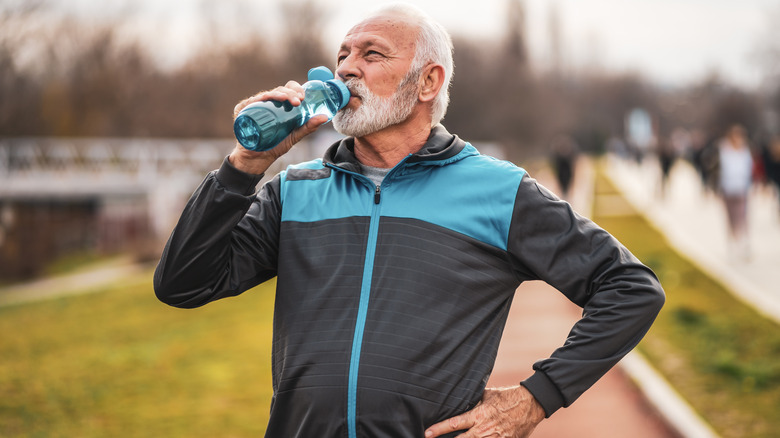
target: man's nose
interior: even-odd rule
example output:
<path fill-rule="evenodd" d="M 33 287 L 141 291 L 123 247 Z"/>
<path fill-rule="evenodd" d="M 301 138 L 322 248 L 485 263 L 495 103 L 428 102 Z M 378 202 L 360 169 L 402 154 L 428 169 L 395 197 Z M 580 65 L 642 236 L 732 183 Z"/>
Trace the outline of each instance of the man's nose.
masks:
<path fill-rule="evenodd" d="M 359 69 L 355 62 L 355 58 L 353 55 L 349 55 L 341 61 L 336 70 L 335 74 L 343 81 L 353 78 L 359 77 L 360 73 Z"/>

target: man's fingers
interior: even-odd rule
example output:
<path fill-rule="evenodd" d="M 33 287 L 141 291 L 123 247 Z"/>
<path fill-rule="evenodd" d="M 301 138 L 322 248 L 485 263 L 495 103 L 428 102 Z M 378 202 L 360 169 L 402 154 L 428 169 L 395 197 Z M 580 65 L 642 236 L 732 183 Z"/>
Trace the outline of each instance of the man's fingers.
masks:
<path fill-rule="evenodd" d="M 443 421 L 432 426 L 425 431 L 425 438 L 431 438 L 438 437 L 442 435 L 457 431 L 466 430 L 474 426 L 474 422 L 472 418 L 471 411 L 470 411 Z"/>
<path fill-rule="evenodd" d="M 426 432 L 425 437 L 430 438 L 437 437 L 451 432 L 466 431 L 458 437 L 469 438 L 500 436 L 525 437 L 529 436 L 536 426 L 544 417 L 544 411 L 533 396 L 525 387 L 519 385 L 511 388 L 486 388 L 480 403 L 471 410 L 460 415 L 431 426 Z"/>
<path fill-rule="evenodd" d="M 328 120 L 327 116 L 323 115 L 317 115 L 309 120 L 302 126 L 293 130 L 289 138 L 293 145 L 303 138 L 316 130 L 323 124 L 327 122 Z"/>
<path fill-rule="evenodd" d="M 278 101 L 282 102 L 286 101 L 295 106 L 300 105 L 305 95 L 303 87 L 298 83 L 294 81 L 290 81 L 284 86 L 277 87 L 271 90 L 260 92 L 239 102 L 234 108 L 234 119 L 241 110 L 252 103 L 264 101 Z"/>
<path fill-rule="evenodd" d="M 256 99 L 253 101 L 265 101 L 269 100 L 284 101 L 289 101 L 294 106 L 298 106 L 304 98 L 304 94 L 303 88 L 299 86 L 295 88 L 286 86 L 284 87 L 278 87 L 268 92 L 262 93 L 251 98 L 249 100 Z"/>
<path fill-rule="evenodd" d="M 302 137 L 308 135 L 316 130 L 322 125 L 328 122 L 328 117 L 323 114 L 318 114 L 306 122 L 300 129 L 303 133 Z"/>
<path fill-rule="evenodd" d="M 302 126 L 294 130 L 279 144 L 273 148 L 267 151 L 270 154 L 276 159 L 288 152 L 293 146 L 306 136 L 317 130 L 322 125 L 328 121 L 327 115 L 318 115 L 307 121 L 303 126 Z"/>
<path fill-rule="evenodd" d="M 299 83 L 295 81 L 289 81 L 285 84 L 285 88 L 292 90 L 297 93 L 298 93 L 302 96 L 304 94 L 304 90 L 303 86 Z"/>

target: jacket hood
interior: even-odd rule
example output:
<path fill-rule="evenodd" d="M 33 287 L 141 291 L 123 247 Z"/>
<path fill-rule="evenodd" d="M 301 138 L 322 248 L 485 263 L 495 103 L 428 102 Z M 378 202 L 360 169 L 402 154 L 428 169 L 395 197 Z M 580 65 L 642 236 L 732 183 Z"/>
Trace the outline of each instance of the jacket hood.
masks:
<path fill-rule="evenodd" d="M 449 133 L 443 125 L 439 124 L 432 129 L 427 141 L 419 151 L 412 154 L 405 162 L 410 163 L 416 163 L 432 165 L 444 165 L 468 156 L 479 154 L 475 149 L 457 136 Z M 361 167 L 354 154 L 354 138 L 347 137 L 329 147 L 324 155 L 323 162 L 327 164 L 331 164 L 350 171 L 359 172 Z"/>

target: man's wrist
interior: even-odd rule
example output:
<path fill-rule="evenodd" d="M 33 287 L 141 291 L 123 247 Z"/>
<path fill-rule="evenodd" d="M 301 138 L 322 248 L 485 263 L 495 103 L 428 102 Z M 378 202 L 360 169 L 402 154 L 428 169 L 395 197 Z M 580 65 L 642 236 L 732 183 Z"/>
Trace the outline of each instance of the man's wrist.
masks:
<path fill-rule="evenodd" d="M 523 385 L 519 385 L 519 386 L 525 394 L 525 397 L 528 399 L 529 413 L 528 413 L 530 420 L 538 424 L 540 422 L 546 418 L 547 416 L 546 412 L 543 407 L 532 393 Z"/>
<path fill-rule="evenodd" d="M 260 175 L 265 173 L 275 160 L 275 158 L 269 154 L 263 154 L 243 149 L 243 147 L 237 144 L 235 148 L 228 157 L 230 164 L 239 170 L 245 173 L 255 175 Z"/>
<path fill-rule="evenodd" d="M 217 171 L 215 176 L 218 182 L 228 191 L 245 195 L 251 195 L 255 193 L 257 185 L 263 177 L 263 174 L 253 174 L 245 172 L 235 167 L 227 156 L 220 167 Z"/>
<path fill-rule="evenodd" d="M 564 406 L 565 401 L 560 391 L 544 372 L 537 370 L 532 376 L 520 383 L 524 387 L 528 390 L 545 412 L 545 417 L 549 417 L 557 410 Z"/>

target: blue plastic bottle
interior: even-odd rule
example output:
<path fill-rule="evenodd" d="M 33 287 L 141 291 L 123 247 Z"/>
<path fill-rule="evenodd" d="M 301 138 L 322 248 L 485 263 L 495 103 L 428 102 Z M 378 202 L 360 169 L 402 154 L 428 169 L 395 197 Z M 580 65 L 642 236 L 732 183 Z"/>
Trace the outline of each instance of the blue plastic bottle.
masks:
<path fill-rule="evenodd" d="M 296 128 L 301 126 L 314 116 L 321 114 L 327 115 L 329 121 L 334 117 L 337 111 L 346 106 L 350 97 L 350 92 L 344 83 L 334 78 L 334 74 L 326 67 L 317 67 L 308 71 L 308 82 L 304 83 L 305 97 L 299 106 L 292 106 L 289 102 L 267 101 L 250 104 L 239 113 L 234 122 L 234 133 L 240 144 L 247 149 L 257 151 L 263 151 L 271 149 L 277 145 Z"/>

